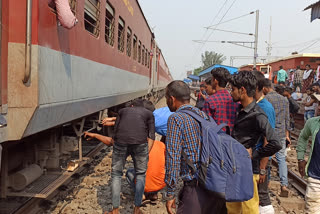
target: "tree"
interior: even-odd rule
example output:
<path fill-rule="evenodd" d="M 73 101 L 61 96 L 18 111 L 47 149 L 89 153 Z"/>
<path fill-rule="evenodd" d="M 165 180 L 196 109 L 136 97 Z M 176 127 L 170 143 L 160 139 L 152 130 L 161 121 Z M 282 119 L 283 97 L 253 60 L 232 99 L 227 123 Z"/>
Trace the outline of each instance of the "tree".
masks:
<path fill-rule="evenodd" d="M 203 69 L 204 68 L 201 67 L 194 69 L 193 74 L 194 75 L 198 76 L 199 74 Z"/>
<path fill-rule="evenodd" d="M 210 67 L 211 65 L 218 64 L 222 64 L 226 59 L 226 57 L 222 54 L 217 53 L 213 51 L 205 51 L 205 53 L 201 55 L 203 67 L 204 68 Z"/>

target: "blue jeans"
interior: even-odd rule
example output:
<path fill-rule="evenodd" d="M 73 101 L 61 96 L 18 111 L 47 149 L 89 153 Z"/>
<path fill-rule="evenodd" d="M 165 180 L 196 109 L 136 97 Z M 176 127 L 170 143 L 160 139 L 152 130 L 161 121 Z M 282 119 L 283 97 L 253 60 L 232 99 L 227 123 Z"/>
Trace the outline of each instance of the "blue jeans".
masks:
<path fill-rule="evenodd" d="M 276 158 L 279 166 L 279 170 L 280 182 L 281 186 L 288 186 L 288 172 L 286 160 L 287 153 L 286 148 L 286 138 L 282 138 L 281 140 L 280 138 L 280 142 L 282 146 L 282 149 L 276 153 Z"/>
<path fill-rule="evenodd" d="M 305 122 L 309 119 L 313 117 L 314 117 L 315 113 L 315 110 L 308 110 L 310 111 L 305 111 L 304 116 L 304 120 Z"/>
<path fill-rule="evenodd" d="M 115 143 L 113 148 L 112 161 L 112 170 L 111 174 L 112 182 L 112 204 L 114 209 L 118 208 L 120 205 L 121 178 L 123 174 L 123 171 L 127 156 L 131 154 L 134 164 L 135 172 L 136 176 L 135 193 L 134 205 L 138 207 L 142 206 L 141 205 L 145 186 L 145 178 L 148 162 L 148 143 L 136 145 L 124 145 Z"/>

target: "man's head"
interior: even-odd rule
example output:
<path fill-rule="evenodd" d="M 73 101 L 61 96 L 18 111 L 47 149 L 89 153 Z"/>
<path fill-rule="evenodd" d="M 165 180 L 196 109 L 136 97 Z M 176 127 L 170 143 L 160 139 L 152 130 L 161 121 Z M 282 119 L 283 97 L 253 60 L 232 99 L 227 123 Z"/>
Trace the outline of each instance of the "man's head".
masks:
<path fill-rule="evenodd" d="M 299 65 L 295 68 L 300 69 L 300 66 Z"/>
<path fill-rule="evenodd" d="M 212 77 L 212 85 L 213 89 L 217 90 L 217 87 L 224 88 L 225 88 L 227 84 L 231 78 L 231 76 L 228 70 L 224 68 L 220 67 L 218 68 L 211 69 L 213 70 L 211 71 Z"/>
<path fill-rule="evenodd" d="M 311 86 L 313 91 L 316 93 L 320 93 L 320 87 L 319 83 L 313 83 Z"/>
<path fill-rule="evenodd" d="M 153 112 L 155 109 L 155 108 L 154 104 L 150 101 L 146 99 L 144 99 L 143 102 L 144 107 L 149 110 Z"/>
<path fill-rule="evenodd" d="M 283 68 L 282 64 L 280 67 L 279 65 L 279 69 L 283 69 Z"/>
<path fill-rule="evenodd" d="M 255 99 L 258 100 L 263 94 L 263 90 L 265 77 L 264 76 L 261 72 L 257 71 L 252 71 L 252 74 L 256 77 L 257 81 L 257 86 L 256 90 Z"/>
<path fill-rule="evenodd" d="M 205 82 L 205 86 L 206 90 L 205 88 L 207 94 L 210 95 L 214 94 L 215 92 L 215 91 L 212 86 L 212 77 L 211 79 L 210 77 L 206 79 Z"/>
<path fill-rule="evenodd" d="M 265 78 L 263 82 L 263 91 L 264 95 L 266 95 L 270 92 L 273 91 L 272 86 L 272 81 L 269 79 Z"/>
<path fill-rule="evenodd" d="M 174 81 L 173 81 L 167 85 L 166 90 L 165 96 L 166 98 L 166 102 L 171 112 L 175 112 L 181 105 L 190 103 L 190 89 L 188 85 L 182 81 L 178 80 Z"/>
<path fill-rule="evenodd" d="M 290 98 L 293 91 L 293 89 L 292 88 L 287 86 L 287 87 L 284 88 L 283 95 L 284 96 L 288 98 Z"/>
<path fill-rule="evenodd" d="M 231 93 L 234 102 L 242 101 L 240 102 L 242 102 L 247 99 L 255 96 L 257 84 L 257 80 L 255 76 L 249 71 L 242 71 L 237 74 L 234 75 L 231 81 L 232 90 Z"/>
<path fill-rule="evenodd" d="M 200 87 L 200 91 L 206 90 L 205 89 L 205 84 L 201 84 Z"/>
<path fill-rule="evenodd" d="M 134 108 L 135 107 L 144 107 L 144 103 L 143 99 L 139 98 L 135 99 L 131 102 L 131 104 Z"/>
<path fill-rule="evenodd" d="M 314 92 L 312 89 L 312 87 L 308 87 L 310 88 L 307 88 L 306 92 L 308 96 L 312 95 Z"/>
<path fill-rule="evenodd" d="M 306 65 L 306 70 L 309 70 L 311 68 L 309 64 Z"/>
<path fill-rule="evenodd" d="M 285 87 L 284 87 L 281 85 L 276 85 L 275 87 L 275 91 L 279 94 L 285 96 L 283 95 L 284 93 Z"/>

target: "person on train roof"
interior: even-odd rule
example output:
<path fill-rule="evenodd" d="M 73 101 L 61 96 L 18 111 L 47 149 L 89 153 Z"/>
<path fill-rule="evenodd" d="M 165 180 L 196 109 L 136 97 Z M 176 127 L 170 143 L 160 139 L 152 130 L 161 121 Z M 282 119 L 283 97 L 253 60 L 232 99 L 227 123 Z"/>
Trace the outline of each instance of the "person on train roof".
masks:
<path fill-rule="evenodd" d="M 231 77 L 229 72 L 226 68 L 218 67 L 220 68 L 215 68 L 211 70 L 212 77 L 212 81 L 211 83 L 213 88 L 216 92 L 212 95 L 207 98 L 204 105 L 203 111 L 213 118 L 218 125 L 225 123 L 229 126 L 231 131 L 232 131 L 234 124 L 236 116 L 236 110 L 239 104 L 234 102 L 233 102 L 232 98 L 230 94 L 226 88 L 227 84 Z"/>
<path fill-rule="evenodd" d="M 271 156 L 281 149 L 280 143 L 263 110 L 259 107 L 254 98 L 257 87 L 257 80 L 251 71 L 242 71 L 235 75 L 231 81 L 232 90 L 231 95 L 234 102 L 240 102 L 241 104 L 237 110 L 237 118 L 231 136 L 243 145 L 248 151 L 252 159 L 254 194 L 253 198 L 244 202 L 227 202 L 227 206 L 228 214 L 244 213 L 247 214 L 259 214 L 259 197 L 258 192 L 259 174 L 262 173 L 260 169 L 260 158 Z M 260 139 L 264 139 L 265 137 L 267 142 L 264 146 L 257 148 Z"/>

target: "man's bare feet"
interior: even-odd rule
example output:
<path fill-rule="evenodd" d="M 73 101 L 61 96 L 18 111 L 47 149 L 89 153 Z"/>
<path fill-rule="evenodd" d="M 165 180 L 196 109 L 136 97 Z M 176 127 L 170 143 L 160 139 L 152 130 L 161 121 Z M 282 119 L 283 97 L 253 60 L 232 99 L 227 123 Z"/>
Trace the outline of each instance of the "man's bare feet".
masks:
<path fill-rule="evenodd" d="M 143 213 L 140 209 L 140 207 L 134 207 L 134 214 L 143 214 Z"/>
<path fill-rule="evenodd" d="M 110 212 L 107 211 L 103 213 L 106 214 L 119 214 L 119 208 L 115 208 L 117 209 L 114 209 Z"/>

